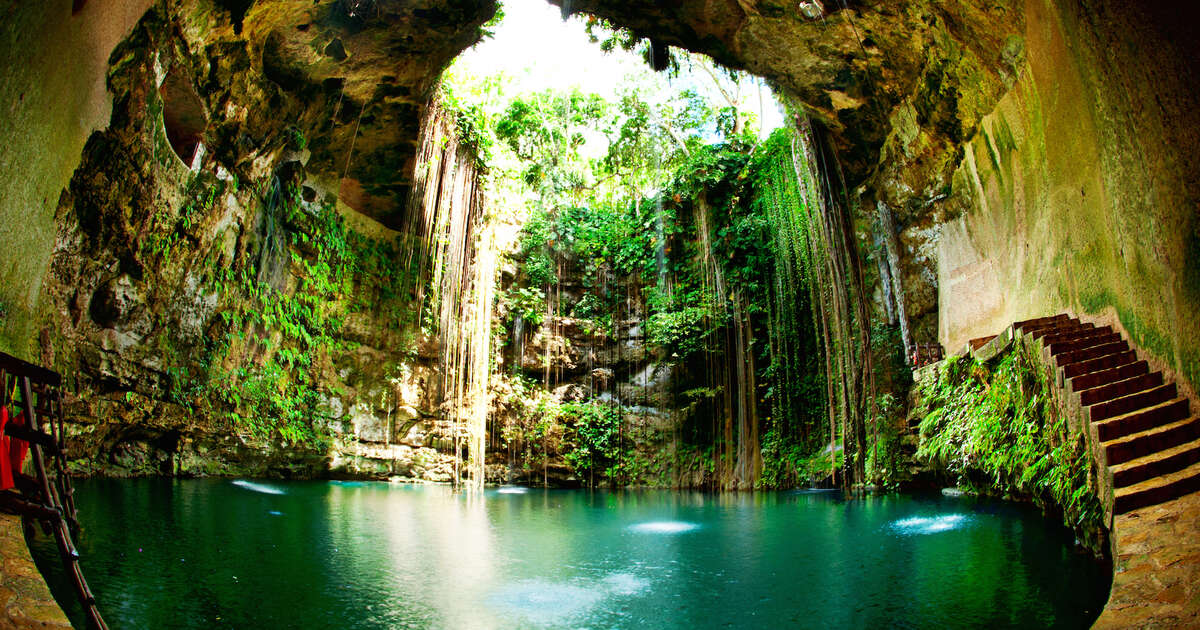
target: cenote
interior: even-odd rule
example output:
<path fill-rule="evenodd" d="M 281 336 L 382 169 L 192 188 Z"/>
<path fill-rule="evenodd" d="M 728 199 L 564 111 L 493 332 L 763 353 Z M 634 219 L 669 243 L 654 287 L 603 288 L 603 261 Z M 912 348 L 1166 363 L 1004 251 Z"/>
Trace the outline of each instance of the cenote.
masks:
<path fill-rule="evenodd" d="M 786 627 L 945 628 L 1088 627 L 1107 599 L 1110 578 L 1105 568 L 1072 549 L 1070 536 L 1026 505 L 939 495 L 887 495 L 847 501 L 831 491 L 711 494 L 698 492 L 549 490 L 503 487 L 472 496 L 447 487 L 364 482 L 292 482 L 148 479 L 86 481 L 77 487 L 84 529 L 80 544 L 95 593 L 113 628 L 763 628 Z M 34 549 L 61 602 L 72 602 L 52 545 L 42 538 Z"/>
<path fill-rule="evenodd" d="M 23 516 L 38 570 L 20 545 L 21 518 L 0 514 L 0 627 L 227 628 L 599 629 L 604 628 L 1200 628 L 1200 477 L 1200 157 L 1200 3 L 1105 0 L 667 0 L 47 0 L 0 5 L 0 387 L 0 509 Z"/>

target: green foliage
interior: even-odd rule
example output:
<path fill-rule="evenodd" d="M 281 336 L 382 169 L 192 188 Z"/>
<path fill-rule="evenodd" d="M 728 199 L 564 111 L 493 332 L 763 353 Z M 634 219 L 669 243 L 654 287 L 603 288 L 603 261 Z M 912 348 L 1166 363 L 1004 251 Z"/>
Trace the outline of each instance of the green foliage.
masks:
<path fill-rule="evenodd" d="M 517 256 L 521 263 L 520 270 L 525 282 L 529 287 L 546 287 L 557 279 L 553 261 L 550 256 L 553 239 L 554 222 L 552 217 L 544 211 L 533 211 L 522 227 L 519 239 Z"/>
<path fill-rule="evenodd" d="M 1017 348 L 1004 355 L 994 369 L 966 357 L 947 358 L 936 379 L 919 385 L 921 424 L 918 458 L 939 463 L 960 478 L 960 484 L 985 491 L 994 487 L 1007 494 L 1027 495 L 1044 508 L 1055 507 L 1063 511 L 1065 524 L 1075 529 L 1094 552 L 1099 550 L 1098 533 L 1102 531 L 1102 507 L 1089 481 L 1092 462 L 1084 435 L 1073 435 L 1051 399 L 1050 387 L 1024 348 Z"/>
<path fill-rule="evenodd" d="M 772 429 L 791 440 L 802 453 L 826 447 L 830 438 L 825 425 L 826 396 L 824 366 L 822 362 L 813 299 L 815 278 L 808 216 L 810 202 L 802 193 L 792 154 L 792 131 L 781 129 L 771 135 L 750 157 L 744 172 L 750 188 L 754 214 L 761 218 L 761 223 L 749 225 L 742 230 L 763 235 L 765 256 L 748 257 L 754 264 L 743 271 L 754 292 L 755 302 L 768 310 L 769 362 L 762 375 L 763 382 L 769 383 L 766 397 L 771 403 Z M 753 240 L 743 235 L 738 241 L 744 250 L 753 246 Z M 754 269 L 766 283 L 753 284 Z"/>
<path fill-rule="evenodd" d="M 709 336 L 723 320 L 714 308 L 714 298 L 709 294 L 699 291 L 691 291 L 679 294 L 675 300 L 664 299 L 655 293 L 651 299 L 651 314 L 645 323 L 647 339 L 653 345 L 663 350 L 667 356 L 677 359 L 684 359 L 707 348 Z"/>
<path fill-rule="evenodd" d="M 172 260 L 180 246 L 195 247 L 199 241 L 197 231 L 205 218 L 212 214 L 218 200 L 226 188 L 226 183 L 206 174 L 200 174 L 189 183 L 184 203 L 178 211 L 168 204 L 163 204 L 151 220 L 145 231 L 146 237 L 139 241 L 138 256 L 142 263 L 157 268 Z"/>
<path fill-rule="evenodd" d="M 600 44 L 600 48 L 605 52 L 611 52 L 619 48 L 628 51 L 640 46 L 644 47 L 648 46 L 644 39 L 635 35 L 630 29 L 618 28 L 606 19 L 589 14 L 585 16 L 585 30 L 591 42 Z"/>
<path fill-rule="evenodd" d="M 781 131 L 756 149 L 747 144 L 695 145 L 678 161 L 663 190 L 651 198 L 622 201 L 592 199 L 592 203 L 534 211 L 524 225 L 517 254 L 519 293 L 511 290 L 506 299 L 521 312 L 544 305 L 529 292 L 552 286 L 554 267 L 573 268 L 582 276 L 584 294 L 571 310 L 574 316 L 596 321 L 595 328 L 609 329 L 625 307 L 625 292 L 614 296 L 610 285 L 635 284 L 645 303 L 645 337 L 661 361 L 684 364 L 710 353 L 724 353 L 723 339 L 713 334 L 731 325 L 736 314 L 753 322 L 755 338 L 771 340 L 749 349 L 759 355 L 761 393 L 773 411 L 765 429 L 764 455 L 767 487 L 796 482 L 817 470 L 829 470 L 825 459 L 809 457 L 825 445 L 823 381 L 809 303 L 808 243 L 802 218 L 804 209 L 791 159 L 790 135 Z M 709 265 L 716 265 L 726 293 L 721 296 Z M 772 236 L 782 226 L 789 241 Z M 645 122 L 630 119 L 626 132 Z M 700 247 L 705 238 L 712 246 L 707 255 Z"/>
<path fill-rule="evenodd" d="M 398 244 L 377 241 L 350 230 L 333 207 L 304 205 L 294 192 L 288 192 L 275 180 L 268 189 L 262 211 L 274 231 L 269 230 L 259 245 L 263 257 L 248 256 L 235 266 L 222 265 L 214 252 L 207 259 L 208 290 L 226 297 L 218 313 L 225 332 L 211 336 L 201 358 L 193 363 L 182 360 L 168 343 L 160 344 L 169 375 L 167 399 L 212 416 L 225 418 L 255 437 L 278 439 L 322 449 L 328 438 L 320 402 L 330 393 L 318 390 L 319 363 L 355 347 L 340 334 L 350 312 L 369 310 L 401 332 L 414 324 L 407 283 L 411 276 L 399 270 Z M 297 279 L 295 285 L 281 290 L 262 278 L 253 261 L 266 261 L 269 255 L 286 256 Z"/>
<path fill-rule="evenodd" d="M 548 464 L 551 459 L 559 454 L 563 444 L 565 428 L 561 421 L 560 405 L 550 393 L 540 388 L 530 379 L 518 376 L 507 378 L 508 392 L 503 387 L 499 388 L 498 403 L 508 408 L 511 412 L 505 416 L 507 421 L 501 432 L 501 436 L 510 452 L 514 454 L 523 467 L 523 472 L 527 475 Z"/>
<path fill-rule="evenodd" d="M 451 83 L 443 81 L 439 87 L 439 93 L 442 107 L 452 114 L 457 135 L 460 142 L 475 152 L 480 164 L 486 165 L 491 162 L 495 140 L 494 125 L 492 118 L 477 99 L 467 98 L 459 94 Z M 497 10 L 496 24 L 503 16 L 502 10 Z"/>
<path fill-rule="evenodd" d="M 496 11 L 492 18 L 479 27 L 479 40 L 494 38 L 496 28 L 502 23 L 505 17 L 505 13 L 502 5 L 498 1 Z"/>
<path fill-rule="evenodd" d="M 613 479 L 617 474 L 617 465 L 621 453 L 619 440 L 623 413 L 619 406 L 590 401 L 582 403 L 566 403 L 561 406 L 560 413 L 567 426 L 567 440 L 570 445 L 564 456 L 579 477 L 588 479 L 594 484 L 597 472 L 604 478 Z"/>
<path fill-rule="evenodd" d="M 596 127 L 606 114 L 609 106 L 600 96 L 573 91 L 558 93 L 550 91 L 513 99 L 504 113 L 495 123 L 495 134 L 525 164 L 521 177 L 529 187 L 539 194 L 546 207 L 551 207 L 567 193 L 581 189 L 587 182 L 587 164 L 579 152 L 585 142 L 587 130 Z"/>
<path fill-rule="evenodd" d="M 545 296 L 542 290 L 528 287 L 515 287 L 505 293 L 503 299 L 507 304 L 510 317 L 521 316 L 529 325 L 538 325 L 543 321 L 546 311 Z"/>
<path fill-rule="evenodd" d="M 707 101 L 691 89 L 685 89 L 671 100 L 662 100 L 645 88 L 634 86 L 625 90 L 614 105 L 617 114 L 605 131 L 609 142 L 607 151 L 597 166 L 598 173 L 616 180 L 618 189 L 635 199 L 651 196 L 666 185 L 690 152 L 700 149 L 705 145 L 700 138 L 711 126 L 713 112 Z"/>
<path fill-rule="evenodd" d="M 804 448 L 787 438 L 773 425 L 762 437 L 761 446 L 763 461 L 763 468 L 759 483 L 762 488 L 782 488 L 802 485 L 809 480 L 808 468 L 810 463 Z"/>
<path fill-rule="evenodd" d="M 299 128 L 293 126 L 285 129 L 284 134 L 289 148 L 298 151 L 303 151 L 307 146 L 307 139 L 303 133 Z"/>
<path fill-rule="evenodd" d="M 876 434 L 868 438 L 870 442 L 866 460 L 867 479 L 881 487 L 897 489 L 901 481 L 900 463 L 906 459 L 901 452 L 901 439 L 904 420 L 901 416 L 903 409 L 891 392 L 878 395 L 875 402 L 876 416 L 869 421 L 875 428 Z"/>
<path fill-rule="evenodd" d="M 551 307 L 555 316 L 572 315 L 585 332 L 616 332 L 619 322 L 644 317 L 646 338 L 655 359 L 685 367 L 684 373 L 702 374 L 701 361 L 724 365 L 733 360 L 732 326 L 738 326 L 738 358 L 757 368 L 759 389 L 735 394 L 773 410 L 762 429 L 776 431 L 771 453 L 786 462 L 773 484 L 795 476 L 804 454 L 819 450 L 824 393 L 819 350 L 815 347 L 807 258 L 806 226 L 794 223 L 805 214 L 792 163 L 791 136 L 782 131 L 760 146 L 746 124 L 753 117 L 738 104 L 737 90 L 726 89 L 741 80 L 704 60 L 678 57 L 693 74 L 686 90 L 664 99 L 660 77 L 625 83 L 611 100 L 576 90 L 505 95 L 503 82 L 467 82 L 451 70 L 449 82 L 459 81 L 456 110 L 467 99 L 479 104 L 492 118 L 478 125 L 494 134 L 493 191 L 499 189 L 516 221 L 524 220 L 513 260 L 517 271 L 514 285 L 501 295 L 510 313 L 536 325 Z M 511 432 L 513 444 L 545 460 L 555 453 L 535 437 L 536 422 L 523 420 Z M 602 20 L 587 17 L 591 33 L 607 39 L 608 50 L 638 45 L 633 33 L 612 31 Z M 520 407 L 545 423 L 544 437 L 573 426 L 560 409 Z M 716 387 L 716 394 L 693 402 L 697 408 L 718 411 L 735 392 Z M 591 448 L 576 455 L 598 473 Z M 566 278 L 582 280 L 582 290 L 557 286 Z M 783 223 L 792 227 L 782 242 L 773 236 Z M 715 84 L 706 96 L 701 92 L 709 77 Z M 621 456 L 623 471 L 637 463 Z"/>

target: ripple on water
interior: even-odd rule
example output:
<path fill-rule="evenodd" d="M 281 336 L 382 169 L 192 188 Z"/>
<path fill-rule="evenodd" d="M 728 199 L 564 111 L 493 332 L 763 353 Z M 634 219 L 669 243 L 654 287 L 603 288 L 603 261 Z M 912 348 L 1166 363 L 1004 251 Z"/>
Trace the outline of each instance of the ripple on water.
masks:
<path fill-rule="evenodd" d="M 247 490 L 266 494 L 277 495 L 281 495 L 286 494 L 284 490 L 271 486 L 245 480 L 234 480 L 232 484 Z"/>
<path fill-rule="evenodd" d="M 948 514 L 934 517 L 910 517 L 893 521 L 890 525 L 891 529 L 900 535 L 914 535 L 938 533 L 958 528 L 966 525 L 969 521 L 967 516 L 960 514 Z"/>
<path fill-rule="evenodd" d="M 626 597 L 646 594 L 650 588 L 650 581 L 629 572 L 615 572 L 607 575 L 597 581 L 585 580 L 568 584 L 542 579 L 530 579 L 507 585 L 492 594 L 487 601 L 489 606 L 498 611 L 523 618 L 534 625 L 557 627 L 572 618 L 582 616 L 612 597 Z"/>
<path fill-rule="evenodd" d="M 630 530 L 641 533 L 666 534 L 675 534 L 693 531 L 699 529 L 700 525 L 696 523 L 681 521 L 652 521 L 637 524 L 630 526 Z"/>
<path fill-rule="evenodd" d="M 502 487 L 497 490 L 497 493 L 502 494 L 524 494 L 528 493 L 529 489 L 525 487 L 515 486 L 511 486 L 507 487 Z"/>
<path fill-rule="evenodd" d="M 607 575 L 601 582 L 604 588 L 613 595 L 629 596 L 642 594 L 648 590 L 650 585 L 650 581 L 646 579 L 630 573 L 621 572 Z"/>
<path fill-rule="evenodd" d="M 569 584 L 558 583 L 540 579 L 530 579 L 508 585 L 494 593 L 488 599 L 489 606 L 500 611 L 519 616 L 538 625 L 549 626 L 558 624 L 567 619 L 581 615 L 596 606 L 606 595 L 602 590 Z"/>

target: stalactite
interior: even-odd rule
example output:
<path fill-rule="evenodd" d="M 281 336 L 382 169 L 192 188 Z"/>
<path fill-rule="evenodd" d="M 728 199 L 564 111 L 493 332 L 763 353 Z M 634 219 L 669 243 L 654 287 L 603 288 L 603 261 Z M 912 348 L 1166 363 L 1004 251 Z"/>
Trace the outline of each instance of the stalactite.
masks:
<path fill-rule="evenodd" d="M 908 355 L 908 349 L 912 347 L 912 341 L 907 313 L 905 306 L 904 290 L 899 266 L 900 248 L 898 233 L 893 215 L 889 206 L 880 200 L 877 205 L 879 223 L 880 239 L 884 246 L 890 283 L 889 291 L 894 305 L 901 332 L 903 345 Z"/>
<path fill-rule="evenodd" d="M 880 231 L 876 230 L 874 237 L 875 251 L 873 257 L 877 264 L 884 306 L 889 325 L 896 325 L 896 307 L 893 293 L 891 268 Z"/>

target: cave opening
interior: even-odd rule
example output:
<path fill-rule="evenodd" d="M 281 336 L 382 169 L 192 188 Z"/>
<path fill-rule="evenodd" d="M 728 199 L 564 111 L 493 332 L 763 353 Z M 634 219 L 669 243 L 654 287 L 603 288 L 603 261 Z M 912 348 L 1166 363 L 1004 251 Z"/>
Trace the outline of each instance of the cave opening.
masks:
<path fill-rule="evenodd" d="M 627 450 L 638 443 L 628 432 L 657 424 L 676 428 L 679 444 L 693 456 L 717 443 L 716 471 L 698 484 L 714 487 L 750 487 L 760 475 L 758 416 L 766 416 L 755 374 L 771 363 L 766 343 L 751 347 L 751 339 L 782 331 L 749 312 L 765 312 L 777 293 L 763 279 L 774 275 L 767 223 L 785 220 L 764 210 L 767 165 L 790 164 L 790 132 L 775 92 L 759 77 L 722 67 L 707 56 L 665 46 L 590 15 L 566 16 L 559 8 L 539 2 L 506 3 L 501 21 L 484 26 L 494 34 L 459 56 L 442 77 L 438 108 L 452 110 L 464 143 L 477 152 L 489 175 L 484 184 L 496 261 L 509 271 L 495 270 L 501 356 L 489 387 L 518 383 L 530 395 L 509 413 L 488 415 L 488 425 L 471 431 L 488 436 L 487 450 L 509 452 L 520 479 L 545 483 L 594 485 L 635 483 Z M 825 431 L 799 419 L 787 423 L 787 440 L 816 451 Z M 565 447 L 542 453 L 533 436 L 547 426 L 566 435 Z M 597 422 L 604 428 L 586 439 L 610 444 L 583 444 L 579 427 Z M 792 335 L 798 344 L 811 345 L 811 330 L 798 324 Z M 790 296 L 807 290 L 796 275 L 783 283 Z M 808 310 L 781 299 L 789 313 L 810 322 Z M 741 437 L 724 436 L 727 418 Z M 735 285 L 744 278 L 758 278 L 743 288 Z M 578 459 L 579 448 L 595 454 Z"/>
<path fill-rule="evenodd" d="M 202 152 L 202 141 L 207 119 L 203 104 L 192 82 L 186 72 L 178 68 L 174 68 L 167 74 L 158 90 L 162 101 L 162 120 L 165 132 L 170 145 L 177 157 L 190 168 L 195 166 L 196 159 Z"/>
<path fill-rule="evenodd" d="M 257 522 L 324 522 L 323 499 L 347 506 L 370 496 L 377 519 L 362 531 L 396 539 L 406 558 L 371 555 L 402 566 L 418 557 L 439 580 L 389 583 L 453 625 L 491 627 L 491 619 L 525 619 L 531 626 L 608 625 L 629 610 L 659 627 L 703 627 L 659 596 L 672 588 L 698 594 L 734 575 L 755 593 L 722 596 L 702 620 L 795 619 L 791 585 L 817 572 L 850 596 L 839 600 L 814 587 L 801 589 L 832 625 L 847 624 L 840 612 L 875 597 L 893 609 L 860 625 L 946 622 L 928 601 L 954 591 L 980 620 L 1025 618 L 987 592 L 1013 583 L 946 586 L 942 579 L 972 553 L 1002 576 L 1032 555 L 1051 573 L 1073 544 L 1095 549 L 1103 530 L 1088 487 L 1089 462 L 1032 400 L 1050 399 L 1032 380 L 1033 369 L 1012 353 L 985 365 L 965 358 L 941 374 L 934 403 L 914 402 L 903 314 L 937 308 L 937 290 L 913 290 L 932 245 L 899 238 L 913 224 L 936 237 L 939 223 L 916 216 L 952 195 L 940 172 L 968 140 L 1003 88 L 954 41 L 951 65 L 919 37 L 894 38 L 891 24 L 946 19 L 918 8 L 897 17 L 875 3 L 737 3 L 756 45 L 722 33 L 688 34 L 721 0 L 692 11 L 661 2 L 636 15 L 615 0 L 505 2 L 505 18 L 481 26 L 495 33 L 451 62 L 484 19 L 490 3 L 456 24 L 463 41 L 427 58 L 426 30 L 447 41 L 459 15 L 437 4 L 331 1 L 272 14 L 270 1 L 260 0 L 241 14 L 232 32 L 251 40 L 248 82 L 229 85 L 216 58 L 202 100 L 184 72 L 161 81 L 163 128 L 175 154 L 195 167 L 176 213 L 157 211 L 172 194 L 136 198 L 138 247 L 151 319 L 93 290 L 90 312 L 75 319 L 84 343 L 132 356 L 149 329 L 160 346 L 131 360 L 129 383 L 154 369 L 163 385 L 122 391 L 129 415 L 194 414 L 181 435 L 126 451 L 109 470 L 168 474 L 354 478 L 351 483 L 209 483 L 214 505 L 280 501 L 228 526 L 250 532 Z M 835 488 L 859 495 L 931 478 L 914 463 L 959 457 L 966 442 L 996 452 L 983 470 L 962 471 L 964 484 L 1002 473 L 1030 488 L 1059 480 L 1050 499 L 1084 532 L 1079 543 L 1032 512 L 1018 514 L 956 494 L 842 501 Z M 885 567 L 926 541 L 935 590 L 896 604 Z M 1091 615 L 1107 586 L 1081 553 L 1072 556 L 1080 587 L 1049 605 L 1067 615 Z M 987 121 L 989 155 L 966 148 L 973 170 L 1011 164 L 1023 130 Z M 687 541 L 700 541 L 701 553 L 753 537 L 748 554 L 774 558 L 760 573 L 737 556 L 697 564 Z M 531 526 L 498 506 L 515 504 L 536 518 L 569 503 L 568 518 L 600 527 Z M 841 534 L 817 563 L 791 562 L 797 542 Z M 992 420 L 1052 438 L 1012 449 Z M 276 620 L 338 607 L 317 594 L 299 610 L 269 610 Z M 987 39 L 989 59 L 1020 59 L 1013 39 Z M 553 535 L 572 543 L 541 557 L 524 545 Z M 897 546 L 859 558 L 843 552 L 865 539 Z M 440 514 L 427 534 L 401 516 L 431 509 Z M 656 574 L 660 552 L 698 578 Z M 462 525 L 449 545 L 427 544 L 447 521 Z M 214 417 L 237 434 L 216 439 L 197 430 Z M 772 79 L 735 72 L 684 47 L 753 69 Z M 1019 534 L 984 550 L 979 533 L 1011 530 Z M 165 581 L 164 606 L 189 584 L 177 574 Z M 862 506 L 872 515 L 859 531 L 843 512 Z M 912 340 L 930 340 L 929 321 L 913 325 Z M 862 575 L 828 569 L 850 556 Z M 387 612 L 389 624 L 413 620 L 408 609 Z M 437 596 L 456 587 L 461 598 L 448 607 Z M 960 93 L 966 80 L 996 94 Z M 646 488 L 755 494 L 640 492 Z M 74 203 L 106 198 L 84 187 Z M 611 16 L 568 15 L 581 5 Z M 275 573 L 302 576 L 311 567 L 295 565 Z M 208 124 L 211 157 L 199 161 Z M 1049 534 L 1030 545 L 1026 530 Z M 355 605 L 376 596 L 355 590 Z"/>

